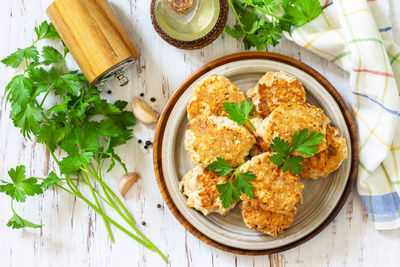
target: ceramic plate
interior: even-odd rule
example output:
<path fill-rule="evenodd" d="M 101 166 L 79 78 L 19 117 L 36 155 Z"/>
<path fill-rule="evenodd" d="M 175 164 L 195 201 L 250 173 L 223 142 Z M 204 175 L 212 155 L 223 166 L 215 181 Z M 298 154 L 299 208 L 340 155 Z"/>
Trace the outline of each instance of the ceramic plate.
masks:
<path fill-rule="evenodd" d="M 181 86 L 168 104 L 159 124 L 157 132 L 158 138 L 155 147 L 155 159 L 156 173 L 163 181 L 161 189 L 168 197 L 169 205 L 183 217 L 185 221 L 207 238 L 226 246 L 243 250 L 269 250 L 289 246 L 307 237 L 326 221 L 343 198 L 345 190 L 349 188 L 349 179 L 351 179 L 353 154 L 352 143 L 352 136 L 349 130 L 349 124 L 342 112 L 343 106 L 340 106 L 328 90 L 313 75 L 302 69 L 287 63 L 274 59 L 249 57 L 219 64 L 212 68 L 209 67 L 193 76 Z M 331 120 L 331 124 L 339 128 L 346 139 L 349 154 L 338 170 L 331 174 L 327 178 L 314 181 L 302 179 L 304 185 L 303 196 L 304 200 L 295 217 L 292 225 L 276 238 L 271 237 L 249 229 L 245 225 L 241 217 L 240 210 L 238 206 L 226 217 L 215 214 L 204 216 L 199 212 L 186 206 L 186 198 L 179 190 L 178 184 L 182 177 L 195 165 L 191 162 L 189 154 L 184 148 L 184 136 L 188 122 L 186 108 L 192 95 L 192 90 L 196 83 L 213 74 L 217 74 L 227 77 L 239 88 L 244 91 L 253 87 L 266 71 L 284 71 L 293 75 L 301 81 L 307 93 L 307 102 L 322 108 Z"/>

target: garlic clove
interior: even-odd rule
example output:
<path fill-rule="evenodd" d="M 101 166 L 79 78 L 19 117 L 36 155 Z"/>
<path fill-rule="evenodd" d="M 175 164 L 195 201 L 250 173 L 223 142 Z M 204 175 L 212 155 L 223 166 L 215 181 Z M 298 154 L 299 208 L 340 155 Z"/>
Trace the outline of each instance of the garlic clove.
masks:
<path fill-rule="evenodd" d="M 141 99 L 136 97 L 135 99 L 134 97 L 132 104 L 133 112 L 136 118 L 140 121 L 146 124 L 154 123 L 157 122 L 158 118 L 158 113 L 155 111 L 153 109 L 150 105 Z"/>
<path fill-rule="evenodd" d="M 119 190 L 122 196 L 123 197 L 124 197 L 126 193 L 127 193 L 133 184 L 134 183 L 136 182 L 139 177 L 138 173 L 131 172 L 129 173 L 124 175 L 120 180 L 119 186 Z"/>

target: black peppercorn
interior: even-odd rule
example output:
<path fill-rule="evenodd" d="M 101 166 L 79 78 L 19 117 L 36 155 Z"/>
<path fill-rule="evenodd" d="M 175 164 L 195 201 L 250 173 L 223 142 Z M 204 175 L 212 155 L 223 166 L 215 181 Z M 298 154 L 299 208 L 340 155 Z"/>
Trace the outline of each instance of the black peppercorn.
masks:
<path fill-rule="evenodd" d="M 146 141 L 145 144 L 147 146 L 149 146 L 153 143 L 150 141 Z"/>
<path fill-rule="evenodd" d="M 145 221 L 141 221 L 143 222 L 140 224 L 145 225 L 146 225 L 146 222 Z"/>
<path fill-rule="evenodd" d="M 108 90 L 107 93 L 110 94 L 113 92 L 110 90 Z"/>
<path fill-rule="evenodd" d="M 146 145 L 145 144 L 144 149 L 148 149 L 148 146 Z"/>
<path fill-rule="evenodd" d="M 142 140 L 140 139 L 138 139 L 138 143 L 141 144 L 142 142 Z"/>
<path fill-rule="evenodd" d="M 144 95 L 144 93 L 140 93 L 140 96 L 143 97 Z"/>
<path fill-rule="evenodd" d="M 157 204 L 157 208 L 161 208 L 161 204 Z"/>
<path fill-rule="evenodd" d="M 151 102 L 155 102 L 157 100 L 153 97 L 151 98 L 150 99 Z"/>

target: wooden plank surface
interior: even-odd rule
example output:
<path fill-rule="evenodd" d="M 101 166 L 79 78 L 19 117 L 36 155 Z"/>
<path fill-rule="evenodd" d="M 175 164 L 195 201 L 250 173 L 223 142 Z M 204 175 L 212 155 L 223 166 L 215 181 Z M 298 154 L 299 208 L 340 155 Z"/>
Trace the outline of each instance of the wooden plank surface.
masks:
<path fill-rule="evenodd" d="M 327 266 L 397 266 L 400 261 L 400 230 L 386 231 L 375 231 L 371 224 L 356 192 L 352 193 L 343 209 L 332 223 L 319 235 L 304 245 L 285 252 L 269 256 L 238 256 L 217 250 L 204 244 L 189 233 L 178 223 L 164 204 L 154 176 L 151 150 L 146 150 L 135 141 L 117 150 L 131 171 L 139 171 L 141 178 L 126 196 L 126 203 L 139 223 L 145 221 L 147 225 L 140 227 L 147 236 L 158 245 L 169 258 L 168 266 Z M 9 199 L 0 194 L 0 266 L 165 266 L 159 256 L 143 248 L 120 232 L 114 230 L 116 241 L 115 245 L 109 242 L 102 220 L 84 204 L 62 192 L 50 190 L 44 196 L 31 198 L 27 205 L 17 205 L 16 209 L 27 218 L 46 225 L 40 230 L 12 230 L 5 226 L 10 214 Z M 222 56 L 245 50 L 240 42 L 224 34 L 209 46 L 201 50 L 191 51 L 178 50 L 162 41 L 152 28 L 149 13 L 149 1 L 139 0 L 111 0 L 112 4 L 123 24 L 133 38 L 141 54 L 140 60 L 127 74 L 131 82 L 126 88 L 118 88 L 117 82 L 109 82 L 106 87 L 114 92 L 108 98 L 129 100 L 143 92 L 146 99 L 153 97 L 157 99 L 154 105 L 160 112 L 169 97 L 183 80 L 192 72 L 207 62 Z M 13 125 L 4 106 L 3 92 L 0 94 L 0 178 L 6 178 L 8 170 L 19 164 L 26 164 L 29 175 L 44 176 L 51 170 L 57 170 L 43 146 L 32 140 L 26 140 Z M 0 58 L 4 58 L 18 47 L 29 45 L 34 37 L 33 28 L 46 18 L 45 10 L 52 0 L 1 0 L 0 5 Z M 342 93 L 348 104 L 352 103 L 346 73 L 327 61 L 290 42 L 282 41 L 280 45 L 268 50 L 290 56 L 310 65 L 319 71 Z M 155 128 L 138 124 L 135 128 L 135 137 L 144 140 L 152 140 Z M 0 88 L 4 88 L 7 82 L 16 72 L 0 65 Z M 122 170 L 117 168 L 106 177 L 110 185 L 116 189 Z M 400 6 L 397 0 L 391 0 L 393 13 L 400 17 Z M 395 33 L 399 33 L 400 26 L 398 17 L 395 21 Z M 234 21 L 231 15 L 229 21 Z"/>

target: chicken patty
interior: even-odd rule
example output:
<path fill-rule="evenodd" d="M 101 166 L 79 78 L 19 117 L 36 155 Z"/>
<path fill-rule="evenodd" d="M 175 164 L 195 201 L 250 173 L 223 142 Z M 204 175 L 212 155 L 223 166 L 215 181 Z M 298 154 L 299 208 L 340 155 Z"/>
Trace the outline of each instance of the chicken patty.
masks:
<path fill-rule="evenodd" d="M 303 166 L 302 175 L 301 173 L 302 178 L 311 179 L 316 179 L 326 177 L 332 172 L 339 168 L 344 159 L 346 159 L 348 156 L 346 141 L 338 128 L 332 126 L 328 126 L 326 134 L 327 142 L 327 148 L 315 155 L 309 158 L 306 158 L 302 164 Z"/>
<path fill-rule="evenodd" d="M 236 203 L 225 209 L 219 197 L 220 195 L 215 185 L 225 183 L 228 181 L 228 178 L 219 175 L 213 171 L 197 166 L 190 170 L 182 179 L 179 184 L 180 189 L 188 198 L 186 203 L 188 207 L 193 208 L 201 212 L 206 216 L 214 212 L 218 213 L 221 215 L 227 215 L 231 209 L 235 207 Z"/>
<path fill-rule="evenodd" d="M 267 152 L 254 157 L 239 168 L 239 172 L 242 173 L 250 171 L 257 177 L 251 181 L 253 188 L 253 201 L 257 201 L 260 207 L 265 210 L 273 212 L 285 214 L 290 212 L 297 204 L 302 202 L 302 191 L 304 186 L 300 181 L 300 177 L 284 171 L 269 160 L 273 153 Z M 241 200 L 246 201 L 250 200 L 248 196 L 244 194 L 241 195 Z"/>
<path fill-rule="evenodd" d="M 245 158 L 255 143 L 255 139 L 253 135 L 249 133 L 245 127 L 241 126 L 226 117 L 209 116 L 205 118 L 199 117 L 190 121 L 185 134 L 185 149 L 189 152 L 193 162 L 204 167 L 208 165 L 218 157 L 222 157 L 228 162 L 230 166 L 235 167 L 245 161 Z"/>
<path fill-rule="evenodd" d="M 255 134 L 257 139 L 257 142 L 263 150 L 268 151 L 270 150 L 270 145 L 274 137 L 279 137 L 291 142 L 291 138 L 294 133 L 304 128 L 308 128 L 309 132 L 315 131 L 323 134 L 324 136 L 321 143 L 317 145 L 319 151 L 323 151 L 326 147 L 326 131 L 327 127 L 330 122 L 329 118 L 327 117 L 322 109 L 306 103 L 283 103 L 271 113 L 269 117 L 265 119 L 261 122 L 255 121 L 257 119 L 252 120 L 256 126 L 256 130 Z M 300 155 L 306 158 L 311 156 L 304 155 L 296 152 L 293 155 Z"/>
<path fill-rule="evenodd" d="M 306 93 L 301 83 L 293 76 L 285 72 L 281 71 L 279 72 L 268 72 L 260 79 L 255 87 L 247 91 L 247 96 L 255 106 L 256 111 L 261 114 L 263 118 L 267 117 L 270 113 L 282 103 L 303 103 L 306 99 Z"/>
<path fill-rule="evenodd" d="M 228 78 L 221 76 L 213 75 L 198 83 L 193 90 L 193 95 L 191 100 L 187 107 L 187 113 L 189 121 L 195 118 L 200 116 L 204 117 L 212 115 L 219 116 L 228 116 L 223 105 L 224 102 L 229 102 L 240 103 L 246 99 L 242 91 L 240 91 Z"/>
<path fill-rule="evenodd" d="M 270 236 L 275 237 L 279 234 L 283 233 L 283 230 L 289 227 L 291 224 L 298 208 L 297 204 L 290 212 L 286 214 L 282 214 L 269 211 L 263 209 L 252 201 L 243 201 L 240 206 L 243 220 L 248 228 L 259 231 Z"/>

